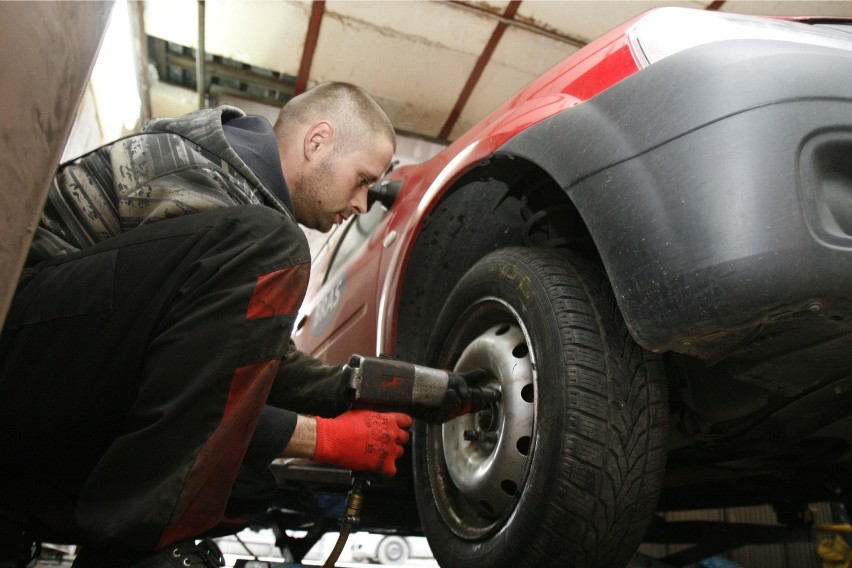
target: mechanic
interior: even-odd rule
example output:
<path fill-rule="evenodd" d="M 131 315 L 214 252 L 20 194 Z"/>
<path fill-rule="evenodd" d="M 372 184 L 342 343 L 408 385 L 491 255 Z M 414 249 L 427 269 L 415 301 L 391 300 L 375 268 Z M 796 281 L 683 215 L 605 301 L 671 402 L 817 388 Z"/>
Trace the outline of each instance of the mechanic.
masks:
<path fill-rule="evenodd" d="M 289 335 L 307 287 L 310 259 L 307 241 L 297 222 L 322 232 L 367 208 L 367 188 L 387 170 L 397 143 L 390 119 L 365 91 L 347 83 L 324 83 L 284 104 L 275 125 L 229 106 L 197 111 L 181 118 L 152 120 L 141 133 L 112 143 L 59 167 L 0 339 L 0 526 L 23 521 L 41 540 L 82 544 L 75 567 L 219 565 L 217 555 L 200 536 L 235 532 L 247 523 L 247 513 L 271 504 L 269 463 L 276 457 L 302 457 L 354 470 L 393 475 L 413 420 L 406 414 L 346 409 L 346 366 L 330 366 L 297 351 Z"/>

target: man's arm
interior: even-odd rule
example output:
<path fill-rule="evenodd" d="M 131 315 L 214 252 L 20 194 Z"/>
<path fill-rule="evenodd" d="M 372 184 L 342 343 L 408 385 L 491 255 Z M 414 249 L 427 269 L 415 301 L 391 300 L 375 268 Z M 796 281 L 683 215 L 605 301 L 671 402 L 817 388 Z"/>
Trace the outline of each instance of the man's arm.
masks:
<path fill-rule="evenodd" d="M 353 392 L 348 383 L 349 378 L 342 365 L 330 365 L 297 350 L 291 340 L 287 351 L 282 358 L 278 372 L 267 400 L 267 404 L 280 408 L 284 408 L 302 414 L 329 417 L 337 416 L 348 410 L 352 402 Z"/>
<path fill-rule="evenodd" d="M 312 417 L 298 415 L 295 429 L 289 441 L 278 457 L 285 458 L 303 458 L 313 460 L 316 449 L 316 433 L 317 435 L 316 420 Z"/>

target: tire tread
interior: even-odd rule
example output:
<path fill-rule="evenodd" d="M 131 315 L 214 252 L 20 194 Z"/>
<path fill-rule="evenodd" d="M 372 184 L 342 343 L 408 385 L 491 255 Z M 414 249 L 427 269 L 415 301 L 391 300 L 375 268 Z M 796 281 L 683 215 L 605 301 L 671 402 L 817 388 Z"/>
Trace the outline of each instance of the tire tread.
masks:
<path fill-rule="evenodd" d="M 502 553 L 493 555 L 492 563 L 477 561 L 483 568 L 524 567 L 615 567 L 625 565 L 640 542 L 654 510 L 665 465 L 667 425 L 666 389 L 660 360 L 637 345 L 629 334 L 602 268 L 563 250 L 510 248 L 496 251 L 478 263 L 460 282 L 459 287 L 492 281 L 508 266 L 533 280 L 530 284 L 550 303 L 561 347 L 562 399 L 563 430 L 554 479 L 535 491 L 547 491 L 546 505 L 535 512 L 537 529 L 518 528 L 514 539 L 504 538 Z M 462 295 L 453 306 L 461 310 L 470 297 Z M 470 560 L 460 560 L 447 566 L 467 566 Z M 539 392 L 539 399 L 554 394 Z"/>

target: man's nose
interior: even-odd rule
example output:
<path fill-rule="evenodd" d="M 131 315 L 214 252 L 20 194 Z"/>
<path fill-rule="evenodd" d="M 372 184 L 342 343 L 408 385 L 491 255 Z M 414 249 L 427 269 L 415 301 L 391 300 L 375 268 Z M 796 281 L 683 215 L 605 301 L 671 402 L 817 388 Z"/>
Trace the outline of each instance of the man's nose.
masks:
<path fill-rule="evenodd" d="M 364 187 L 365 188 L 361 188 L 356 192 L 354 197 L 350 204 L 352 208 L 354 214 L 359 215 L 364 213 L 367 211 L 368 197 L 368 188 Z"/>

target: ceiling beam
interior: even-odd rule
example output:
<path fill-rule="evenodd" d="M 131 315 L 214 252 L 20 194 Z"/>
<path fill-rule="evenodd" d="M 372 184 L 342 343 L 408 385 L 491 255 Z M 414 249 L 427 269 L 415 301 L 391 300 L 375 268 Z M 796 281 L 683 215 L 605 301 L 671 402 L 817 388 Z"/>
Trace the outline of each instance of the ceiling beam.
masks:
<path fill-rule="evenodd" d="M 549 29 L 537 24 L 513 18 L 508 18 L 487 8 L 477 4 L 473 4 L 460 0 L 449 0 L 446 4 L 447 6 L 472 12 L 492 18 L 503 22 L 510 26 L 519 28 L 529 32 L 580 48 L 584 47 L 588 42 L 584 40 Z"/>
<path fill-rule="evenodd" d="M 247 84 L 282 93 L 288 96 L 293 96 L 294 90 L 293 83 L 287 80 L 266 75 L 247 69 L 213 61 L 206 64 L 207 73 L 212 76 Z M 163 56 L 163 62 L 167 65 L 175 66 L 183 69 L 190 70 L 195 68 L 195 57 L 166 52 Z"/>
<path fill-rule="evenodd" d="M 492 56 L 499 42 L 508 26 L 508 21 L 514 19 L 522 0 L 511 0 L 494 30 L 488 42 L 473 68 L 455 104 L 439 134 L 439 138 L 448 139 L 451 132 L 458 120 L 462 111 Z"/>
<path fill-rule="evenodd" d="M 133 2 L 127 5 L 130 22 L 131 38 L 135 71 L 141 104 L 140 123 L 145 124 L 152 118 L 150 88 L 150 82 L 148 68 L 149 63 L 144 18 L 144 4 L 140 2 Z"/>
<path fill-rule="evenodd" d="M 198 98 L 198 108 L 201 109 L 207 107 L 207 87 L 206 82 L 207 78 L 206 69 L 206 50 L 205 46 L 206 30 L 206 17 L 205 0 L 197 0 L 197 12 L 198 30 L 196 62 L 196 78 Z"/>
<path fill-rule="evenodd" d="M 325 9 L 325 0 L 313 0 L 311 8 L 311 13 L 301 60 L 300 67 L 295 87 L 295 95 L 303 93 L 306 89 L 315 52 L 321 25 Z"/>

